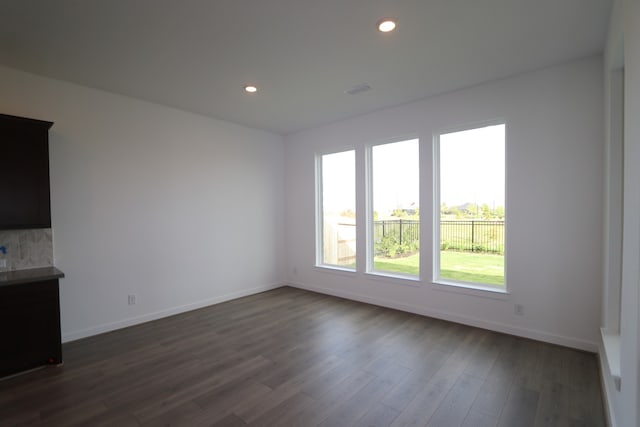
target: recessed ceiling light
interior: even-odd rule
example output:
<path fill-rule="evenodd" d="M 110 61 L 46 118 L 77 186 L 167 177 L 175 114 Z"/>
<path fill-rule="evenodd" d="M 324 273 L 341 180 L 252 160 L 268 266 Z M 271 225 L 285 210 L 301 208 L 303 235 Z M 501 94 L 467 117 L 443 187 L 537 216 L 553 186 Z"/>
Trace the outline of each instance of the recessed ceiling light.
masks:
<path fill-rule="evenodd" d="M 378 22 L 377 26 L 379 31 L 384 32 L 389 32 L 393 31 L 396 27 L 396 23 L 395 20 L 389 18 L 385 18 L 378 21 Z"/>
<path fill-rule="evenodd" d="M 245 91 L 249 93 L 256 93 L 258 89 L 257 88 L 256 86 L 252 85 L 246 85 L 244 88 Z"/>

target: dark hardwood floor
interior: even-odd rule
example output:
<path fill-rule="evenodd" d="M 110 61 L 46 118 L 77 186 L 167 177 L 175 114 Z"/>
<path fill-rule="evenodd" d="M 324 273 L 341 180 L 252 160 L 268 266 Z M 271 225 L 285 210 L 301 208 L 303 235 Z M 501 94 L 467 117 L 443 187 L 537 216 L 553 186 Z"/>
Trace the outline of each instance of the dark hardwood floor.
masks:
<path fill-rule="evenodd" d="M 49 368 L 0 381 L 0 425 L 89 426 L 330 426 L 599 426 L 604 425 L 602 401 L 596 358 L 593 354 L 291 288 L 279 289 L 63 345 L 65 364 L 62 368 Z"/>

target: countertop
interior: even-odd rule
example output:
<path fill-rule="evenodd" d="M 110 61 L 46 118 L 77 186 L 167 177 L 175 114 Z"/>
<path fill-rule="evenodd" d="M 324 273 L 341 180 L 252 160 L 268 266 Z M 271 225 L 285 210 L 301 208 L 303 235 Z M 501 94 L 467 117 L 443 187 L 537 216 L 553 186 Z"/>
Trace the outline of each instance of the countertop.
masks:
<path fill-rule="evenodd" d="M 0 286 L 5 286 L 49 280 L 63 278 L 64 274 L 63 272 L 54 267 L 46 267 L 42 268 L 37 268 L 0 272 Z"/>

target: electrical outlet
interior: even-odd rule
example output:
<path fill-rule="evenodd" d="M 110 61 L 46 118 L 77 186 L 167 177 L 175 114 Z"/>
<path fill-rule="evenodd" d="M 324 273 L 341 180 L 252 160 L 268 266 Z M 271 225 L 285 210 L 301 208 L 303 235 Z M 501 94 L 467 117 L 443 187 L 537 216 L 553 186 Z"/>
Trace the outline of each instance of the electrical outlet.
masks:
<path fill-rule="evenodd" d="M 524 313 L 524 309 L 523 305 L 519 304 L 515 304 L 514 309 L 514 314 L 517 315 L 522 316 Z"/>
<path fill-rule="evenodd" d="M 128 305 L 135 305 L 137 302 L 137 298 L 136 294 L 129 294 L 128 297 Z"/>

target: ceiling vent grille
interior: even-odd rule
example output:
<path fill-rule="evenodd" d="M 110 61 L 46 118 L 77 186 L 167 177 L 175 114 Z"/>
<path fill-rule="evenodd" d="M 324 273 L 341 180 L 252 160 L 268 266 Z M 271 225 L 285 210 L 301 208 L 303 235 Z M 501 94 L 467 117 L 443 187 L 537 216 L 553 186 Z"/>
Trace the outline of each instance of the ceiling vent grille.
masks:
<path fill-rule="evenodd" d="M 372 88 L 370 85 L 366 83 L 361 83 L 363 84 L 358 84 L 345 91 L 345 93 L 350 95 L 354 95 L 368 91 Z"/>

